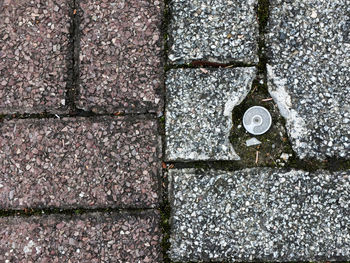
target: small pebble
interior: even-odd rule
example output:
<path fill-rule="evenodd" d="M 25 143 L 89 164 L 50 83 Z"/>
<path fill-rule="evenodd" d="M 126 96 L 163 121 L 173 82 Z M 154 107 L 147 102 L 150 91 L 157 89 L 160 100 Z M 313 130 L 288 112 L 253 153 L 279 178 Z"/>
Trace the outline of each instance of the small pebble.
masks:
<path fill-rule="evenodd" d="M 261 144 L 261 141 L 260 141 L 254 137 L 249 139 L 246 141 L 246 146 L 253 146 Z"/>

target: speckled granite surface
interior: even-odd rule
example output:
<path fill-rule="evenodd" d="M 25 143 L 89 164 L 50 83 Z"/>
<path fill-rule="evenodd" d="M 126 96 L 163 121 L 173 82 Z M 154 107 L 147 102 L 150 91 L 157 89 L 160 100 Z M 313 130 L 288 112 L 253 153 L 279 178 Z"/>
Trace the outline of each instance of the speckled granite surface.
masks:
<path fill-rule="evenodd" d="M 161 32 L 161 25 L 163 10 L 163 1 L 132 0 L 124 1 L 105 1 L 89 0 L 80 2 L 80 19 L 79 88 L 76 100 L 77 107 L 86 110 L 91 110 L 95 112 L 107 112 L 111 113 L 121 111 L 137 113 L 154 112 L 161 111 L 163 103 L 162 97 L 163 81 L 162 54 L 163 42 Z"/>
<path fill-rule="evenodd" d="M 160 246 L 161 234 L 158 224 L 159 217 L 159 213 L 154 211 L 136 213 L 89 213 L 81 215 L 46 215 L 27 217 L 18 217 L 0 218 L 1 227 L 0 232 L 1 237 L 0 242 L 0 261 L 5 262 L 122 262 L 162 262 L 162 258 Z"/>
<path fill-rule="evenodd" d="M 271 8 L 267 37 L 268 62 L 267 73 L 270 94 L 278 105 L 282 116 L 286 118 L 286 126 L 295 152 L 301 158 L 317 159 L 338 158 L 350 159 L 350 4 L 348 0 L 338 0 L 330 2 L 326 0 L 314 0 L 305 2 L 292 2 L 281 0 L 273 0 L 270 7 Z"/>
<path fill-rule="evenodd" d="M 257 0 L 230 1 L 222 0 L 210 1 L 212 0 L 194 0 L 190 1 L 178 0 L 171 0 L 169 6 L 170 11 L 169 34 L 169 61 L 176 64 L 184 64 L 192 61 L 199 60 L 223 63 L 238 62 L 253 64 L 258 62 L 258 20 L 255 12 L 258 4 Z"/>
<path fill-rule="evenodd" d="M 230 131 L 232 127 L 232 110 L 236 106 L 244 99 L 250 90 L 257 70 L 253 67 L 246 68 L 224 69 L 175 69 L 168 72 L 166 81 L 167 91 L 166 120 L 165 126 L 166 132 L 166 150 L 165 152 L 167 161 L 187 161 L 210 160 L 238 160 L 239 156 L 235 152 L 229 140 Z"/>
<path fill-rule="evenodd" d="M 157 123 L 150 119 L 133 119 L 120 117 L 108 118 L 78 118 L 27 120 L 16 120 L 8 122 L 0 123 L 0 208 L 5 209 L 40 208 L 56 207 L 61 208 L 67 208 L 84 207 L 88 208 L 109 207 L 133 207 L 141 208 L 157 206 L 159 199 L 158 189 L 159 185 L 160 156 L 159 139 L 157 135 Z"/>
<path fill-rule="evenodd" d="M 318 171 L 311 173 L 300 170 L 283 170 L 259 167 L 261 168 L 247 169 L 230 172 L 218 170 L 183 169 L 170 170 L 169 174 L 170 186 L 170 202 L 172 207 L 170 249 L 170 256 L 175 262 L 200 261 L 250 261 L 254 262 L 259 261 L 288 262 L 292 261 L 305 262 L 333 260 L 343 261 L 350 257 L 350 220 L 348 216 L 350 200 L 350 171 L 336 172 Z"/>
<path fill-rule="evenodd" d="M 66 111 L 66 88 L 69 77 L 69 69 L 72 63 L 72 53 L 71 42 L 69 34 L 72 23 L 70 15 L 73 11 L 71 7 L 73 0 L 39 1 L 16 0 L 16 1 L 2 0 L 0 6 L 0 114 L 9 113 L 33 113 L 46 111 L 56 113 Z"/>

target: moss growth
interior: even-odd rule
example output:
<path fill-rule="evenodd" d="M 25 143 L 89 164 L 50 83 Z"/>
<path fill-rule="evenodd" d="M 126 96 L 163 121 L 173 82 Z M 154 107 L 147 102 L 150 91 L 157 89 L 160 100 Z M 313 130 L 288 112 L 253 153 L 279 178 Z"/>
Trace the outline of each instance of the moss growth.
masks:
<path fill-rule="evenodd" d="M 191 162 L 172 162 L 173 168 L 174 169 L 184 169 L 188 168 L 201 169 L 205 170 L 210 169 L 228 171 L 233 171 L 246 168 L 239 162 L 235 161 L 195 161 Z"/>
<path fill-rule="evenodd" d="M 168 198 L 168 176 L 167 171 L 169 166 L 163 166 L 162 172 L 161 185 L 161 195 L 162 199 L 160 207 L 160 212 L 161 218 L 160 227 L 162 231 L 163 237 L 162 235 L 161 246 L 163 254 L 163 262 L 168 263 L 172 262 L 171 261 L 167 253 L 168 252 L 170 248 L 170 244 L 169 240 L 170 236 L 170 221 L 171 209 Z"/>
<path fill-rule="evenodd" d="M 257 13 L 259 21 L 259 33 L 261 34 L 265 34 L 266 32 L 266 27 L 268 22 L 269 14 L 269 9 L 270 1 L 268 0 L 258 0 L 258 6 Z"/>
<path fill-rule="evenodd" d="M 266 68 L 267 58 L 265 49 L 266 47 L 264 35 L 265 35 L 269 16 L 269 0 L 259 0 L 258 3 L 257 11 L 259 26 L 259 30 L 258 51 L 259 59 L 258 70 L 258 74 L 264 74 L 265 81 L 266 83 Z"/>
<path fill-rule="evenodd" d="M 170 21 L 170 10 L 169 8 L 170 0 L 164 0 L 164 8 L 162 22 L 161 27 L 161 31 L 163 35 L 163 48 L 164 46 L 163 53 L 164 58 L 165 62 L 168 54 L 168 48 L 169 50 L 168 43 L 169 37 L 168 32 L 168 28 Z M 164 64 L 166 68 L 166 63 L 164 63 Z"/>
<path fill-rule="evenodd" d="M 162 235 L 161 246 L 163 254 L 163 262 L 166 263 L 170 263 L 171 261 L 167 253 L 168 252 L 170 248 L 170 244 L 169 240 L 170 236 L 170 221 L 169 223 L 170 218 L 170 214 L 171 210 L 168 201 L 163 201 L 163 202 L 160 208 L 161 220 L 161 228 L 163 236 Z"/>
<path fill-rule="evenodd" d="M 158 118 L 158 123 L 159 131 L 158 131 L 160 135 L 165 135 L 165 116 L 162 116 Z M 166 146 L 164 145 L 163 145 L 164 147 Z"/>
<path fill-rule="evenodd" d="M 23 208 L 25 209 L 17 210 L 1 210 L 0 213 L 0 217 L 5 217 L 16 216 L 25 217 L 43 215 L 61 214 L 64 215 L 78 215 L 88 213 L 93 213 L 97 212 L 101 213 L 116 212 L 121 213 L 125 211 L 129 213 L 134 214 L 132 213 L 138 214 L 143 211 L 145 211 L 148 209 L 130 208 L 121 209 L 117 208 L 101 208 L 91 209 L 81 208 L 69 209 L 49 208 L 41 209 Z"/>

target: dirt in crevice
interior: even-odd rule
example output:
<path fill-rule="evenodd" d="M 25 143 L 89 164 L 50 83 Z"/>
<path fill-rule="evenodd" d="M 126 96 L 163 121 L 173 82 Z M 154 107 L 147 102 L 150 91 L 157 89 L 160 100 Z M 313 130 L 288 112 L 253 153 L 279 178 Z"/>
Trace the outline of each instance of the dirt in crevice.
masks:
<path fill-rule="evenodd" d="M 284 125 L 284 119 L 280 115 L 277 106 L 269 95 L 265 86 L 261 84 L 260 85 L 257 79 L 253 84 L 251 91 L 242 103 L 234 108 L 232 113 L 233 125 L 230 136 L 230 140 L 236 152 L 240 157 L 240 166 L 247 167 L 261 166 L 276 167 L 284 167 L 293 154 Z M 261 135 L 253 135 L 247 132 L 243 126 L 242 120 L 245 112 L 252 106 L 261 106 L 265 108 L 270 112 L 272 119 L 272 124 L 269 130 L 265 133 Z M 262 143 L 255 146 L 247 146 L 246 141 L 254 137 Z"/>

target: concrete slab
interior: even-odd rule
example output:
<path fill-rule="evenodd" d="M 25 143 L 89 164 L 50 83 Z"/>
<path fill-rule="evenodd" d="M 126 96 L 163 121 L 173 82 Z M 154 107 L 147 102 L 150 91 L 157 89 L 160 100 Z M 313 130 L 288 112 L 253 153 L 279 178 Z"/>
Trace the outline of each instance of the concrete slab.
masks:
<path fill-rule="evenodd" d="M 270 94 L 278 105 L 281 113 L 286 120 L 286 125 L 294 150 L 300 158 L 316 158 L 320 160 L 332 157 L 350 159 L 350 36 L 350 6 L 348 0 L 336 0 L 332 1 L 322 0 L 315 0 L 304 2 L 295 2 L 279 0 L 272 0 L 267 37 L 267 47 L 269 60 L 268 65 L 268 82 Z"/>
<path fill-rule="evenodd" d="M 350 170 L 333 173 L 321 170 L 311 173 L 299 170 L 292 170 L 288 171 L 268 168 L 252 168 L 232 172 L 215 170 L 173 169 L 169 171 L 170 189 L 170 203 L 172 207 L 171 222 L 170 255 L 171 259 L 177 262 L 198 261 L 244 261 L 293 262 L 331 261 L 348 261 L 350 257 L 350 220 L 348 215 L 350 206 Z"/>
<path fill-rule="evenodd" d="M 195 60 L 199 60 L 223 63 L 238 62 L 251 64 L 258 63 L 258 22 L 256 13 L 258 2 L 257 0 L 232 1 L 220 0 L 213 1 L 207 0 L 194 0 L 190 1 L 178 0 L 172 0 L 169 5 L 171 17 L 169 27 L 169 59 L 172 63 L 179 64 L 188 63 Z"/>
<path fill-rule="evenodd" d="M 170 161 L 225 160 L 238 160 L 239 156 L 235 152 L 229 140 L 229 136 L 232 125 L 232 109 L 242 101 L 251 89 L 252 82 L 255 78 L 256 70 L 253 66 L 248 68 L 222 69 L 176 69 L 168 71 L 166 82 L 167 91 L 166 120 L 165 126 L 166 132 L 166 159 Z"/>

